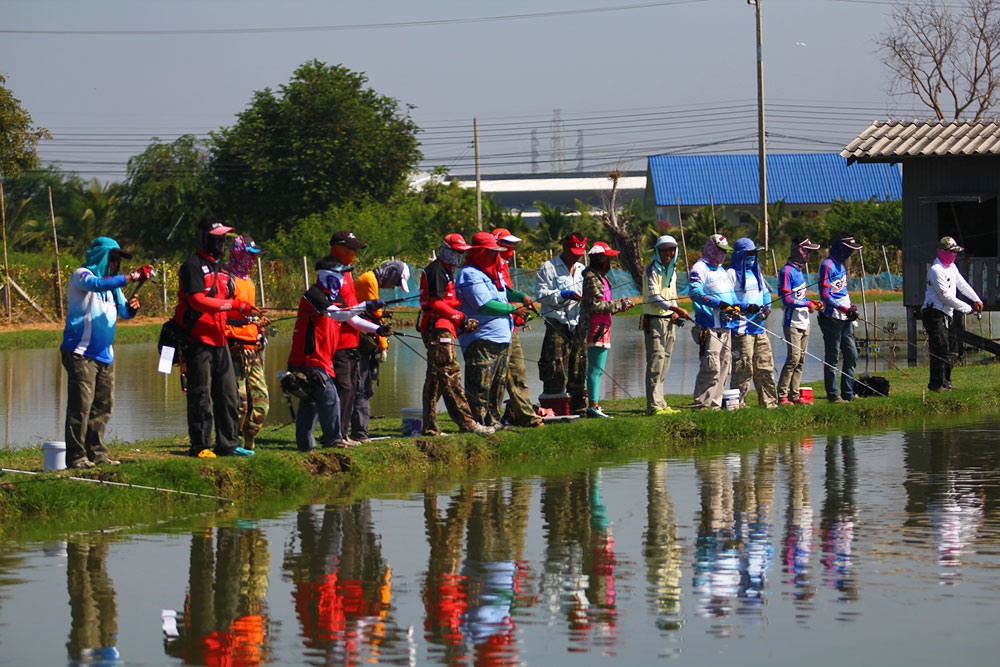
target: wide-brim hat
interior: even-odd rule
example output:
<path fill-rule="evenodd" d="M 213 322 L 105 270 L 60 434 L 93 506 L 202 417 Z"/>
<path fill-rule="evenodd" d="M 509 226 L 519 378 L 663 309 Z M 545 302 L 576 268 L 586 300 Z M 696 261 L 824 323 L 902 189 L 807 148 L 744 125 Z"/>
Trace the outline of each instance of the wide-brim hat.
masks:
<path fill-rule="evenodd" d="M 473 248 L 500 251 L 504 249 L 498 244 L 495 236 L 488 232 L 477 232 L 472 238 L 471 244 Z"/>

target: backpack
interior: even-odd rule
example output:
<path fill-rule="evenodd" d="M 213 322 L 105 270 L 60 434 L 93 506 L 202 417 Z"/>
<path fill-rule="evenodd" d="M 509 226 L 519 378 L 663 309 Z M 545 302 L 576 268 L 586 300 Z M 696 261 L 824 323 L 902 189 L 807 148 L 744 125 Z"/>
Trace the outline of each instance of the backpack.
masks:
<path fill-rule="evenodd" d="M 890 383 L 885 377 L 879 376 L 872 376 L 867 374 L 855 378 L 855 393 L 857 397 L 888 397 L 890 390 Z"/>

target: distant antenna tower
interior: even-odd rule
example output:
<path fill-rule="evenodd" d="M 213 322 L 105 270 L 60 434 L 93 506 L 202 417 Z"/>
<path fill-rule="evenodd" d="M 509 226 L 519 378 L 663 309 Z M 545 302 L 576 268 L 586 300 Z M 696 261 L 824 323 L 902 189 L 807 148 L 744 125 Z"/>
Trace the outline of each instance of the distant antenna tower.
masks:
<path fill-rule="evenodd" d="M 554 109 L 553 116 L 552 156 L 553 167 L 552 172 L 561 172 L 563 169 L 563 155 L 562 130 L 561 109 Z"/>
<path fill-rule="evenodd" d="M 577 142 L 576 146 L 577 152 L 577 172 L 584 172 L 584 133 L 582 129 L 577 131 Z"/>
<path fill-rule="evenodd" d="M 539 158 L 539 141 L 537 137 L 537 129 L 532 129 L 531 134 L 531 169 L 532 173 L 536 173 L 540 171 Z"/>

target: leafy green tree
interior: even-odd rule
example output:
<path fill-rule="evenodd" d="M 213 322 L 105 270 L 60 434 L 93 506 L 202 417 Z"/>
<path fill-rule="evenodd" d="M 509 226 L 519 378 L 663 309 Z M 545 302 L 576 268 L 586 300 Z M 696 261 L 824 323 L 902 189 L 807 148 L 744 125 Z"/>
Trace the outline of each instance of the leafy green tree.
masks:
<path fill-rule="evenodd" d="M 386 203 L 403 191 L 407 177 L 421 157 L 416 137 L 417 127 L 397 101 L 366 87 L 367 78 L 342 66 L 329 66 L 314 59 L 297 68 L 290 81 L 275 92 L 268 88 L 255 93 L 247 109 L 239 114 L 236 124 L 214 135 L 211 168 L 224 210 L 220 212 L 265 240 L 279 229 L 287 229 L 293 221 L 338 206 L 366 201 Z"/>
<path fill-rule="evenodd" d="M 32 126 L 31 116 L 23 109 L 20 102 L 5 85 L 6 79 L 0 75 L 0 175 L 6 179 L 17 177 L 22 171 L 35 168 L 38 164 L 36 149 L 39 141 L 51 137 L 46 129 Z"/>
<path fill-rule="evenodd" d="M 81 205 L 82 181 L 77 175 L 61 173 L 54 166 L 44 169 L 21 172 L 20 177 L 4 182 L 7 221 L 8 247 L 22 251 L 35 252 L 52 247 L 52 226 L 49 199 L 50 187 L 52 194 L 52 203 L 57 230 L 60 240 L 60 250 L 73 250 L 72 221 L 77 212 L 82 213 Z"/>
<path fill-rule="evenodd" d="M 170 143 L 161 143 L 155 139 L 144 152 L 131 158 L 128 163 L 126 179 L 114 202 L 113 209 L 114 220 L 122 236 L 130 243 L 139 245 L 149 254 L 164 257 L 171 253 L 178 255 L 190 250 L 194 242 L 194 227 L 200 218 L 212 211 L 213 193 L 208 169 L 209 155 L 207 148 L 192 135 L 184 135 Z M 169 240 L 167 238 L 176 223 L 178 226 Z"/>
<path fill-rule="evenodd" d="M 824 222 L 828 238 L 841 231 L 849 231 L 864 245 L 873 248 L 880 248 L 883 244 L 889 249 L 897 249 L 901 248 L 902 212 L 902 200 L 880 202 L 873 198 L 871 200 L 851 202 L 841 201 L 834 202 L 830 210 L 825 215 Z"/>

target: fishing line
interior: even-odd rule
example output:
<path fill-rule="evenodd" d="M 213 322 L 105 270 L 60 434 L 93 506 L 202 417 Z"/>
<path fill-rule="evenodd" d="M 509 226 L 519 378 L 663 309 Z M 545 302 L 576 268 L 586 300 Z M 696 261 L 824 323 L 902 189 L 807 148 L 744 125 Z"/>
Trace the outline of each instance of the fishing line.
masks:
<path fill-rule="evenodd" d="M 54 481 L 57 479 L 63 479 L 107 485 L 177 494 L 220 501 L 228 503 L 232 503 L 234 501 L 224 497 L 152 486 L 148 486 L 130 483 L 117 482 L 100 479 L 69 476 L 66 477 L 60 476 L 56 478 L 39 480 L 37 481 Z M 0 468 L 0 471 L 5 472 L 22 474 L 35 476 L 40 474 L 36 472 L 5 468 Z"/>

